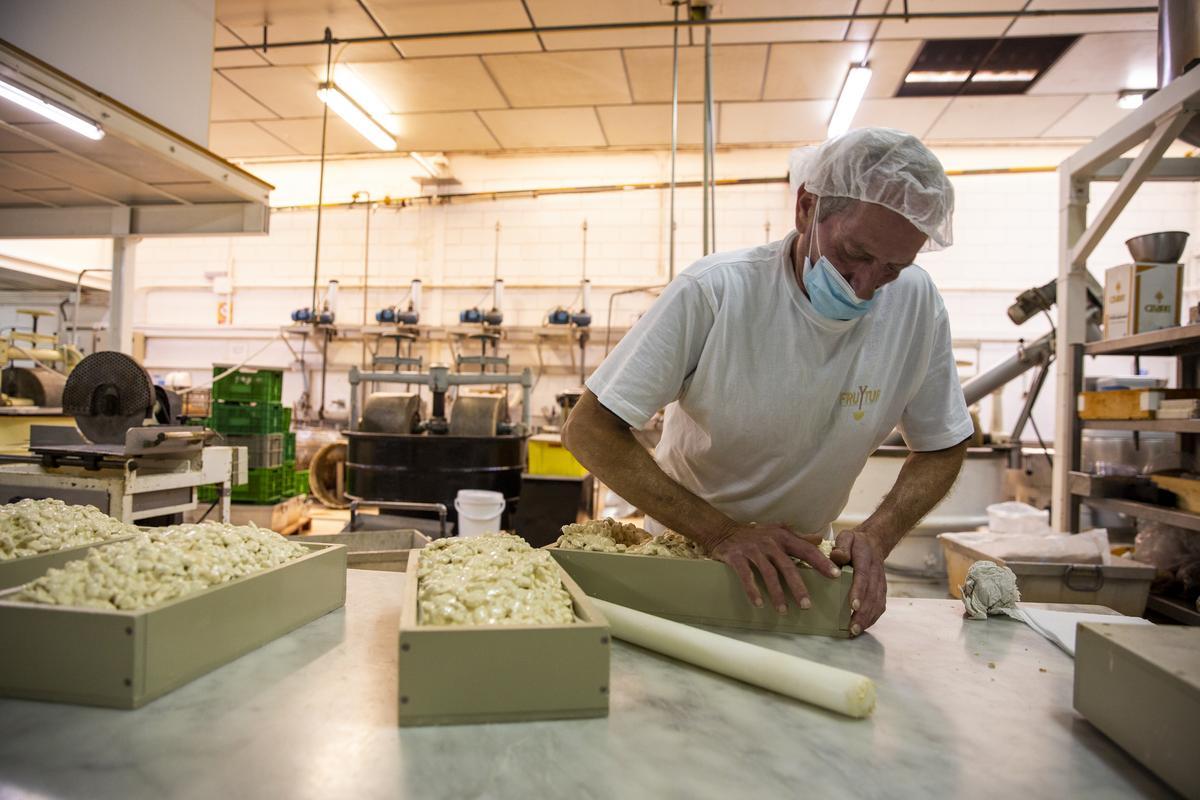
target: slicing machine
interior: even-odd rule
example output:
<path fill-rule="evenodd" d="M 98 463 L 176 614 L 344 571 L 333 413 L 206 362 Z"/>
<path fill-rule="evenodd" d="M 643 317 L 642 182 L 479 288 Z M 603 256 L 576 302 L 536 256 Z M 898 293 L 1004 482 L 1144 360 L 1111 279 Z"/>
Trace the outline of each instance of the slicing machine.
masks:
<path fill-rule="evenodd" d="M 52 426 L 32 426 L 28 455 L 0 457 L 0 504 L 27 498 L 57 498 L 71 504 L 89 504 L 126 523 L 180 513 L 197 507 L 196 486 L 221 484 L 221 519 L 228 522 L 230 487 L 248 481 L 246 449 L 206 445 L 209 434 L 203 427 L 172 425 L 174 415 L 170 400 L 152 384 L 145 370 L 131 358 L 117 352 L 99 352 L 85 358 L 72 373 L 63 390 L 63 409 L 74 417 L 78 429 Z"/>

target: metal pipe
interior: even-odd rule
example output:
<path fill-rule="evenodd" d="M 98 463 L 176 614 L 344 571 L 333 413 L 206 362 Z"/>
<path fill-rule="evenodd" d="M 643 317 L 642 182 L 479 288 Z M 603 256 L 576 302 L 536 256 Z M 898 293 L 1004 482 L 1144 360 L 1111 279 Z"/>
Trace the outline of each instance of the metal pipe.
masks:
<path fill-rule="evenodd" d="M 1200 2 L 1196 0 L 1160 0 L 1158 11 L 1158 36 L 1157 67 L 1158 89 L 1164 87 L 1184 72 L 1188 63 L 1200 56 Z M 1126 87 L 1132 89 L 1148 87 Z"/>
<path fill-rule="evenodd" d="M 328 104 L 322 103 L 323 108 L 322 117 L 322 124 L 317 213 L 315 239 L 311 308 L 315 319 L 318 314 L 317 298 L 318 294 L 321 224 L 322 220 L 321 210 L 323 202 L 323 190 L 325 171 L 325 161 L 327 138 Z M 324 43 L 327 47 L 327 55 L 325 81 L 332 81 L 332 47 L 333 43 L 331 29 L 326 27 Z M 324 397 L 322 397 L 322 405 L 319 416 L 323 416 L 324 406 Z"/>
<path fill-rule="evenodd" d="M 98 268 L 86 268 L 81 270 L 76 280 L 75 293 L 75 300 L 73 312 L 72 329 L 72 344 L 75 348 L 79 348 L 78 335 L 78 329 L 79 311 L 82 300 L 82 281 L 85 274 L 89 272 L 107 272 L 111 273 L 112 269 Z"/>
<path fill-rule="evenodd" d="M 1106 16 L 1128 14 L 1156 14 L 1159 7 L 1151 5 L 1102 8 L 1065 8 L 918 12 L 898 13 L 849 13 L 727 18 L 707 20 L 653 20 L 629 22 L 595 23 L 537 27 L 539 34 L 606 30 L 632 30 L 664 28 L 680 24 L 690 27 L 706 25 L 775 25 L 795 23 L 874 21 L 951 20 L 973 19 Z M 530 26 L 505 28 L 364 36 L 331 39 L 334 44 L 358 44 L 489 36 L 528 35 L 531 31 Z M 326 39 L 271 42 L 271 49 L 312 46 L 326 44 Z M 215 46 L 214 52 L 234 52 L 261 49 L 261 43 Z"/>
<path fill-rule="evenodd" d="M 704 55 L 705 61 L 705 78 L 703 100 L 703 169 L 702 192 L 702 254 L 706 256 L 711 252 L 709 248 L 710 236 L 709 228 L 710 222 L 710 200 L 711 164 L 709 156 L 712 130 L 710 117 L 712 113 L 711 96 L 711 29 L 706 26 Z"/>
<path fill-rule="evenodd" d="M 706 206 L 708 217 L 707 229 L 710 240 L 705 245 L 705 254 L 716 252 L 715 205 L 715 115 L 713 105 L 712 49 L 711 28 L 705 27 L 705 91 L 704 95 L 705 109 L 705 157 L 707 161 L 707 190 Z"/>
<path fill-rule="evenodd" d="M 679 11 L 682 0 L 674 0 L 673 53 L 672 76 L 672 108 L 669 207 L 669 256 L 668 260 L 669 272 L 668 281 L 673 280 L 675 276 L 676 237 L 675 197 L 677 176 L 676 167 L 678 144 L 679 67 Z"/>

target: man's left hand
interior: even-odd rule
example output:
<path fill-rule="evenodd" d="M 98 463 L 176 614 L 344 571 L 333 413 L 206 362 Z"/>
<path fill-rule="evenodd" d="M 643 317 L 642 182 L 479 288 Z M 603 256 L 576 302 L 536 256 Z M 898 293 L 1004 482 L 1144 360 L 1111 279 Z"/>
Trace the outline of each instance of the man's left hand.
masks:
<path fill-rule="evenodd" d="M 849 565 L 853 567 L 853 575 L 850 593 L 852 613 L 850 632 L 852 636 L 857 636 L 876 622 L 886 608 L 887 585 L 884 562 L 887 552 L 884 545 L 876 535 L 860 529 L 839 532 L 830 559 L 839 566 Z"/>

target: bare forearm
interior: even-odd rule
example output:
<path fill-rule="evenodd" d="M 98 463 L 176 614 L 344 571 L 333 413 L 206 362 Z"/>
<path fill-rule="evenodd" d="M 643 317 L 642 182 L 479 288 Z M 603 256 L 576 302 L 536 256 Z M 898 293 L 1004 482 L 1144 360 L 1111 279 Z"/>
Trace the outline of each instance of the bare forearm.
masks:
<path fill-rule="evenodd" d="M 942 500 L 952 487 L 959 473 L 968 444 L 964 442 L 953 447 L 938 451 L 910 453 L 894 485 L 875 512 L 862 524 L 861 529 L 877 537 L 888 553 L 935 506 Z"/>
<path fill-rule="evenodd" d="M 722 540 L 735 525 L 734 521 L 682 486 L 665 473 L 649 453 L 635 438 L 626 424 L 602 406 L 592 393 L 587 392 L 573 411 L 563 433 L 564 443 L 583 466 L 624 499 L 641 509 L 659 522 L 710 549 Z"/>

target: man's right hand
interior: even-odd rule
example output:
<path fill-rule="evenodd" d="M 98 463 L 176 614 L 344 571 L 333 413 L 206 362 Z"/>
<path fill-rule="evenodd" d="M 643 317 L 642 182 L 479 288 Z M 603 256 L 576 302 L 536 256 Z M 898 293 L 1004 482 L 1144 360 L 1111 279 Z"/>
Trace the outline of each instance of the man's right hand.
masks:
<path fill-rule="evenodd" d="M 827 578 L 836 578 L 841 570 L 819 550 L 818 544 L 823 537 L 819 534 L 803 536 L 795 533 L 784 525 L 738 525 L 730 535 L 712 549 L 712 557 L 728 564 L 739 576 L 749 600 L 757 607 L 763 607 L 764 601 L 755 579 L 751 566 L 761 575 L 771 602 L 779 613 L 787 614 L 787 602 L 783 587 L 785 582 L 800 609 L 810 609 L 811 601 L 799 570 L 793 559 L 802 559 Z"/>

